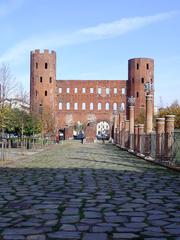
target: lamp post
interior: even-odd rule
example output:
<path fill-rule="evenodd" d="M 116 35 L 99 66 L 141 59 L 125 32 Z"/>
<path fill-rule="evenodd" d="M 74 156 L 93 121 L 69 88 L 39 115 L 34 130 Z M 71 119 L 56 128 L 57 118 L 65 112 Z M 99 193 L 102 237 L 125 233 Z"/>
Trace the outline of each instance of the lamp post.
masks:
<path fill-rule="evenodd" d="M 134 131 L 134 115 L 135 101 L 135 97 L 131 96 L 129 96 L 127 102 L 128 100 L 129 112 L 129 132 L 130 136 L 129 143 L 129 151 L 133 152 L 134 150 L 134 145 L 133 147 L 134 143 L 133 145 L 134 141 L 133 142 Z"/>

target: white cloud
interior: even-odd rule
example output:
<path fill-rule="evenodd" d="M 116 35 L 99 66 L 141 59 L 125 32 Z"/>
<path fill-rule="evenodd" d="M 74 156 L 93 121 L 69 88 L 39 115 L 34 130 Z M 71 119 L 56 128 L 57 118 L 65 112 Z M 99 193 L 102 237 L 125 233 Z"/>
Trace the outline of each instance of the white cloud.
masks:
<path fill-rule="evenodd" d="M 14 46 L 9 49 L 3 54 L 0 57 L 0 62 L 12 62 L 18 64 L 22 63 L 23 59 L 29 52 L 31 50 L 38 48 L 49 48 L 53 49 L 57 47 L 60 47 L 68 45 L 79 44 L 83 42 L 93 41 L 109 37 L 110 38 L 116 37 L 127 33 L 128 32 L 136 30 L 154 23 L 168 19 L 172 17 L 179 12 L 166 12 L 155 15 L 140 17 L 125 18 L 115 21 L 108 23 L 99 24 L 99 25 L 78 30 L 69 34 L 63 35 L 57 33 L 53 34 L 51 33 L 48 35 L 33 37 L 24 40 L 18 43 Z M 23 1 L 19 0 L 17 1 Z"/>

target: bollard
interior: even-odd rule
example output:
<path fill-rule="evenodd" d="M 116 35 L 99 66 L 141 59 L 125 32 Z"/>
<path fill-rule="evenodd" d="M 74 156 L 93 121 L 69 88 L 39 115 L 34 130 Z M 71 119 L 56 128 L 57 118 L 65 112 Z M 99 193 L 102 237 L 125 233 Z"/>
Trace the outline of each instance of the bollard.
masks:
<path fill-rule="evenodd" d="M 164 148 L 163 149 L 164 139 L 165 121 L 165 118 L 156 118 L 156 159 L 158 160 L 162 160 Z"/>

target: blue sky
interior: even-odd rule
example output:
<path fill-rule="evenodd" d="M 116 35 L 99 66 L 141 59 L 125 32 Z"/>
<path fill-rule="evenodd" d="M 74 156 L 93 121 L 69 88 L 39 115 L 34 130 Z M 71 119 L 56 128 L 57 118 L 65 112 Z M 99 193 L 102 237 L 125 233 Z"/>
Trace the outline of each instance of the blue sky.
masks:
<path fill-rule="evenodd" d="M 156 105 L 159 105 L 161 97 L 164 105 L 169 104 L 177 99 L 180 103 L 180 76 L 179 72 L 180 64 L 180 0 L 153 0 L 149 1 L 139 0 L 60 0 L 0 0 L 0 43 L 0 63 L 4 62 L 10 65 L 12 73 L 16 79 L 23 84 L 24 88 L 29 89 L 29 56 L 30 50 L 47 48 L 51 50 L 55 50 L 57 54 L 57 79 L 127 79 L 127 62 L 129 58 L 138 57 L 150 57 L 155 59 L 155 99 Z"/>

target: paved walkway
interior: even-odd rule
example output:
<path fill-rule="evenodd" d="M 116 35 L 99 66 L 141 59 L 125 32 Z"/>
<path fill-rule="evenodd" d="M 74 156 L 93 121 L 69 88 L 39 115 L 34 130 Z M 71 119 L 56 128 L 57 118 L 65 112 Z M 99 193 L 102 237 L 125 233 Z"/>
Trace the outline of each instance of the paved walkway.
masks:
<path fill-rule="evenodd" d="M 75 239 L 92 240 L 137 239 L 180 240 L 180 191 L 180 175 L 162 168 L 148 163 L 116 148 L 109 144 L 85 144 L 83 145 L 78 142 L 68 142 L 61 145 L 57 145 L 51 150 L 46 151 L 30 157 L 26 160 L 17 163 L 7 168 L 0 168 L 0 239 L 19 239 L 35 240 L 60 239 Z"/>

